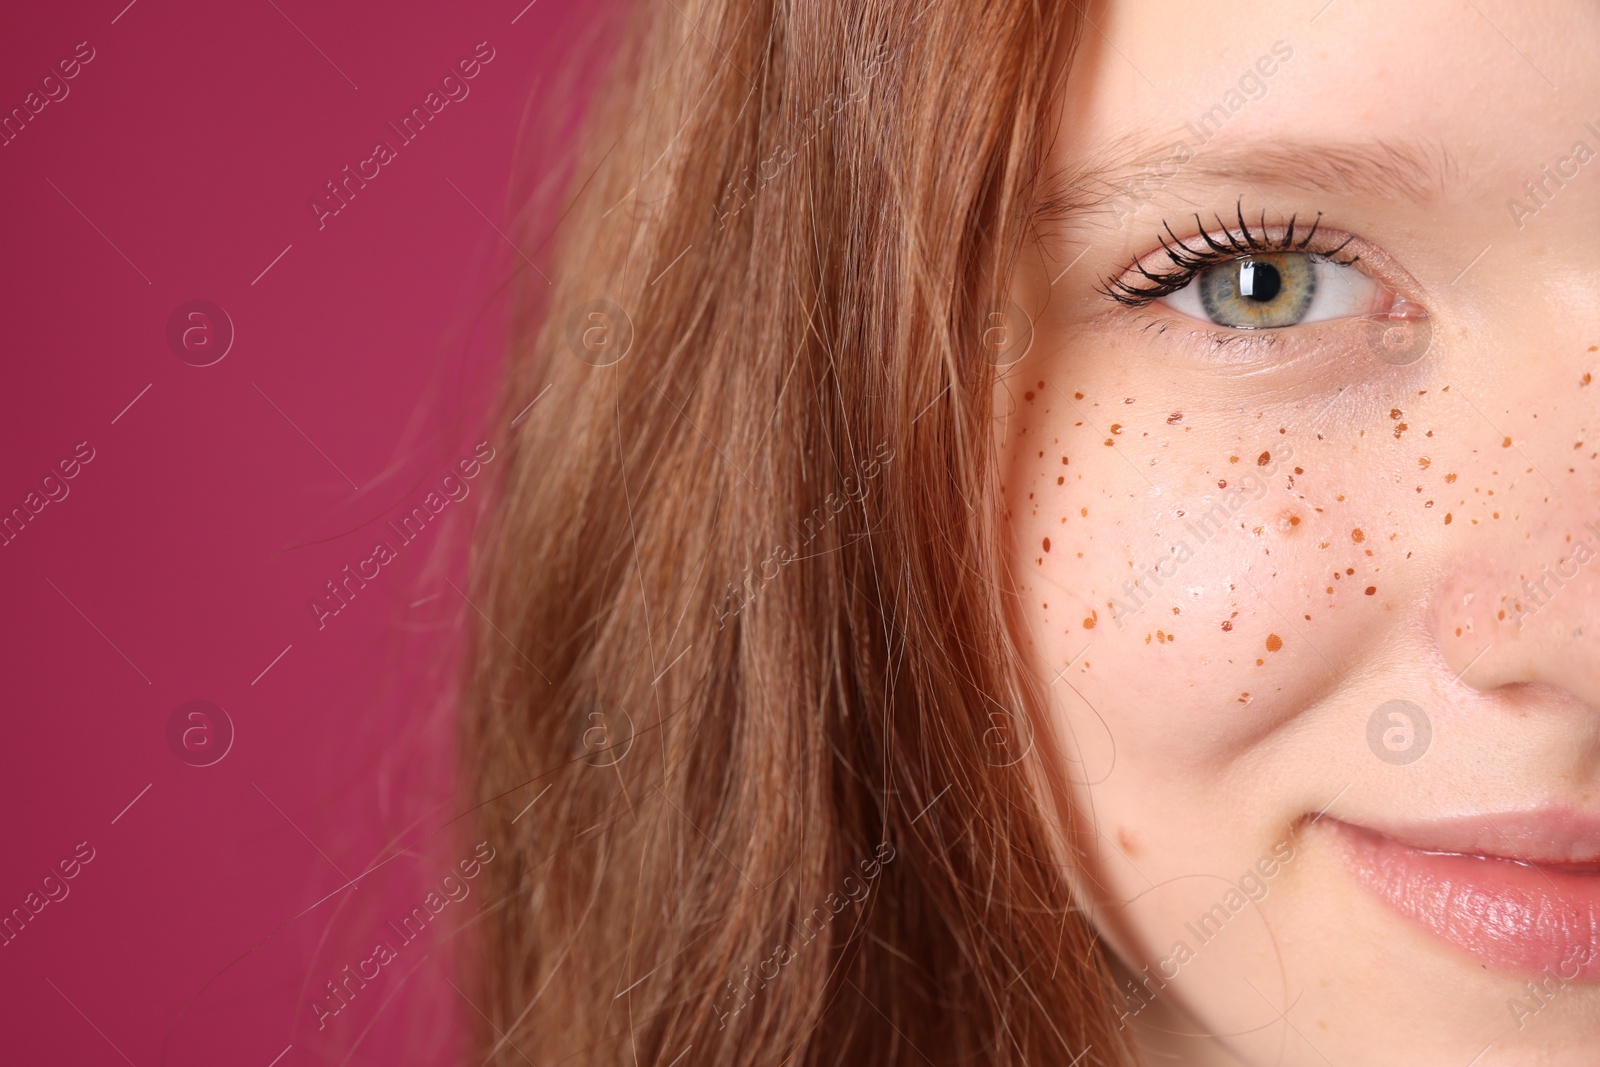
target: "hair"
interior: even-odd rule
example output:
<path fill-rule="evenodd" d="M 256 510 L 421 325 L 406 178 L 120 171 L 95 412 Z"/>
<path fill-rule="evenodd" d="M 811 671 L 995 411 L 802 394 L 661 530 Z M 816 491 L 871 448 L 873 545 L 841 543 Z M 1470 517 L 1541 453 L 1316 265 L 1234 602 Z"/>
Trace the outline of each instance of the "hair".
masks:
<path fill-rule="evenodd" d="M 1132 1063 L 1104 953 L 1072 890 L 1075 846 L 1055 741 L 1036 719 L 1041 696 L 1011 635 L 992 392 L 1000 368 L 983 338 L 1036 224 L 1041 170 L 1080 21 L 1075 7 L 1034 0 L 794 3 L 679 0 L 637 9 L 589 116 L 544 277 L 527 275 L 514 327 L 499 425 L 517 421 L 474 561 L 473 602 L 481 611 L 464 683 L 463 778 L 482 833 L 497 845 L 473 999 L 483 1062 L 676 1064 Z"/>

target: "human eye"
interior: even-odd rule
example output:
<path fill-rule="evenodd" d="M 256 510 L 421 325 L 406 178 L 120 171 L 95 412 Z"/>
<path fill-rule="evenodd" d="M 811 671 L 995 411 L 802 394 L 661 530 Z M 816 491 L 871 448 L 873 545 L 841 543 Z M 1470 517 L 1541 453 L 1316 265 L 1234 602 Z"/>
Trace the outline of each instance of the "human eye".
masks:
<path fill-rule="evenodd" d="M 1322 227 L 1320 212 L 1309 227 L 1297 225 L 1294 215 L 1283 226 L 1268 228 L 1264 213 L 1259 225 L 1251 226 L 1238 210 L 1236 225 L 1224 224 L 1218 216 L 1214 227 L 1207 227 L 1195 214 L 1196 235 L 1180 239 L 1169 224 L 1163 223 L 1164 235 L 1158 236 L 1161 248 L 1101 285 L 1101 292 L 1125 306 L 1140 308 L 1155 304 L 1227 331 L 1271 330 L 1351 318 L 1421 318 L 1423 312 L 1356 265 L 1361 256 L 1348 251 L 1355 237 L 1334 235 Z"/>

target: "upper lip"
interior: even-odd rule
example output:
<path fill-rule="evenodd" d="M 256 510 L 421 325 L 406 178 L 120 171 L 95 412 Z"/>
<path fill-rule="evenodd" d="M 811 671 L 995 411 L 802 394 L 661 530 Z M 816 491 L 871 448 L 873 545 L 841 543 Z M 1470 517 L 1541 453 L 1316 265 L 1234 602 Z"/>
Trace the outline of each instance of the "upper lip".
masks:
<path fill-rule="evenodd" d="M 1418 851 L 1488 857 L 1550 867 L 1590 867 L 1600 865 L 1600 815 L 1584 813 L 1567 806 L 1537 810 L 1496 812 L 1462 815 L 1427 821 L 1396 821 L 1350 818 L 1337 821 L 1371 832 Z"/>

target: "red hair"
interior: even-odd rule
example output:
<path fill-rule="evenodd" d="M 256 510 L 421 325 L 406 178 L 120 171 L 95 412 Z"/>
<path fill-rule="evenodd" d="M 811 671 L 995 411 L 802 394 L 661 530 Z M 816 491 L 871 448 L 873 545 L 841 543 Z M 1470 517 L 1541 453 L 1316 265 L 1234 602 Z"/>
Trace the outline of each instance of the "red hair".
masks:
<path fill-rule="evenodd" d="M 546 281 L 530 273 L 503 401 L 505 423 L 538 395 L 505 452 L 497 503 L 483 534 L 473 597 L 486 619 L 474 635 L 463 731 L 464 771 L 483 831 L 503 857 L 484 871 L 499 902 L 484 924 L 480 1046 L 493 1063 L 747 1064 L 752 1063 L 1131 1063 L 1100 944 L 1069 889 L 1072 864 L 1048 733 L 1024 710 L 1039 703 L 1010 634 L 990 393 L 998 371 L 983 338 L 1035 223 L 1040 168 L 1079 19 L 1073 6 L 1030 2 L 777 4 L 707 0 L 642 8 L 611 69 L 605 99 L 589 120 Z"/>

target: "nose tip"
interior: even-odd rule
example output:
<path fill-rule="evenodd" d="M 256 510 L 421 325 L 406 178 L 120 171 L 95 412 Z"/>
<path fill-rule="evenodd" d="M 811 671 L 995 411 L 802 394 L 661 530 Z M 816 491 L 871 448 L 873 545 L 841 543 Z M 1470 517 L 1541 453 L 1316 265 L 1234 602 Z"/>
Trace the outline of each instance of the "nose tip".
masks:
<path fill-rule="evenodd" d="M 1434 627 L 1447 665 L 1460 681 L 1483 693 L 1515 684 L 1541 684 L 1562 688 L 1592 707 L 1600 708 L 1600 559 L 1600 532 L 1593 523 L 1565 539 L 1558 550 L 1539 553 L 1532 545 L 1515 557 L 1484 557 L 1462 562 L 1439 586 L 1434 601 Z"/>

